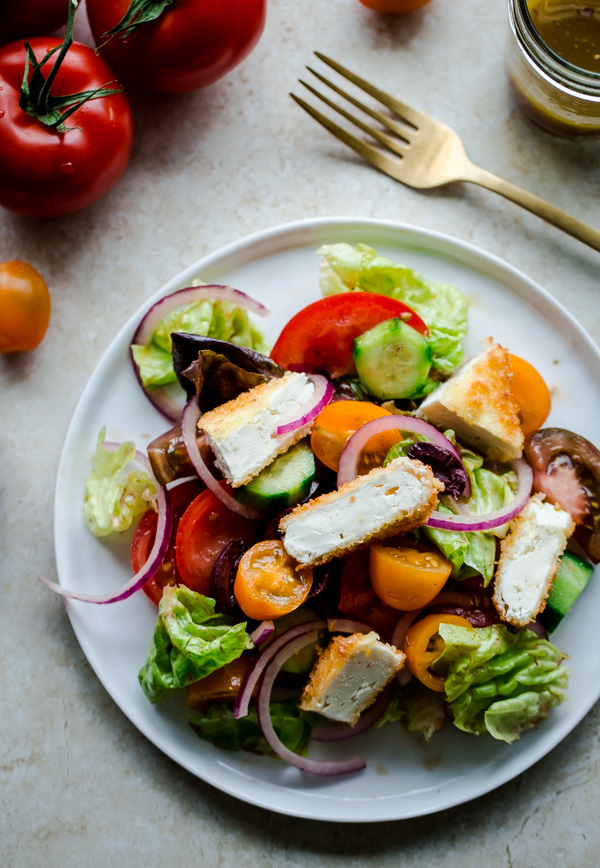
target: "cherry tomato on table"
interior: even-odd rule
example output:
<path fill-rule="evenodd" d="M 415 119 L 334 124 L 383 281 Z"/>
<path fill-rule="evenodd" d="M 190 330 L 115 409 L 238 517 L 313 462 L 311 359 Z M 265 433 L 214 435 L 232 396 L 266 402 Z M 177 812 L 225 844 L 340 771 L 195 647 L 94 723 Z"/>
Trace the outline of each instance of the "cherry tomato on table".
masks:
<path fill-rule="evenodd" d="M 176 0 L 170 5 L 165 2 L 164 8 L 155 19 L 138 24 L 133 30 L 108 37 L 104 35 L 119 24 L 131 7 L 131 0 L 87 0 L 88 17 L 95 40 L 102 55 L 126 81 L 146 90 L 169 93 L 182 93 L 210 85 L 234 68 L 248 55 L 259 39 L 265 23 L 266 0 Z M 156 0 L 149 0 L 146 6 L 150 8 L 160 5 Z"/>
<path fill-rule="evenodd" d="M 0 5 L 0 45 L 21 38 L 30 38 L 36 36 L 42 36 L 52 33 L 66 23 L 68 11 L 67 3 L 63 0 L 4 0 Z"/>
<path fill-rule="evenodd" d="M 38 346 L 46 332 L 50 318 L 51 302 L 46 283 L 39 273 L 28 263 L 16 260 L 0 263 L 0 352 L 5 353 L 30 350 Z"/>
<path fill-rule="evenodd" d="M 107 192 L 123 174 L 129 160 L 133 134 L 131 113 L 127 99 L 123 93 L 117 93 L 90 100 L 74 112 L 66 122 L 67 130 L 61 133 L 43 124 L 19 106 L 26 56 L 23 43 L 14 42 L 0 48 L 0 205 L 27 216 L 47 217 L 65 215 L 78 211 L 94 202 Z M 52 94 L 56 97 L 99 88 L 116 78 L 105 62 L 86 46 L 74 42 L 68 50 L 52 85 Z M 48 51 L 62 44 L 58 39 L 39 37 L 29 41 L 38 63 Z M 47 77 L 52 59 L 43 68 Z"/>
<path fill-rule="evenodd" d="M 353 291 L 321 299 L 304 308 L 287 323 L 272 350 L 271 357 L 283 367 L 297 369 L 312 373 L 323 372 L 333 377 L 356 373 L 352 352 L 353 340 L 384 320 L 400 317 L 422 334 L 429 333 L 426 324 L 410 307 L 395 299 L 369 292 Z"/>

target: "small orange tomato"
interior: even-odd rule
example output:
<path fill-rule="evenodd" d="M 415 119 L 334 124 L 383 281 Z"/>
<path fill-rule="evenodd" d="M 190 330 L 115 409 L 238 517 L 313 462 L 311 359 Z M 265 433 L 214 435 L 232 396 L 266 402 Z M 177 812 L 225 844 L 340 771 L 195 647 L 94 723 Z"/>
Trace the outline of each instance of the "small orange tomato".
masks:
<path fill-rule="evenodd" d="M 246 616 L 258 620 L 275 619 L 293 611 L 304 603 L 311 589 L 313 574 L 310 568 L 296 569 L 296 562 L 286 552 L 280 540 L 263 540 L 251 547 L 243 556 L 239 564 L 234 585 L 234 594 L 239 605 Z"/>
<path fill-rule="evenodd" d="M 412 674 L 425 686 L 437 692 L 444 692 L 444 679 L 438 674 L 432 671 L 430 667 L 443 651 L 444 643 L 438 632 L 441 623 L 445 623 L 474 629 L 467 620 L 459 616 L 448 614 L 432 614 L 415 623 L 408 631 L 402 648 L 407 658 L 407 664 Z"/>
<path fill-rule="evenodd" d="M 326 406 L 316 418 L 311 438 L 311 448 L 319 460 L 331 469 L 337 471 L 341 454 L 348 440 L 360 427 L 376 418 L 392 415 L 389 411 L 369 402 L 346 400 L 332 403 Z M 374 435 L 363 451 L 359 471 L 363 472 L 381 464 L 387 453 L 400 438 L 395 431 Z"/>
<path fill-rule="evenodd" d="M 431 0 L 359 0 L 363 5 L 378 12 L 393 13 L 404 13 L 414 11 L 427 4 Z"/>
<path fill-rule="evenodd" d="M 421 608 L 433 600 L 449 578 L 452 568 L 451 563 L 439 553 L 431 551 L 419 551 L 413 548 L 405 547 L 386 546 L 381 544 L 373 544 L 370 548 L 370 574 L 372 586 L 379 598 L 389 606 L 402 611 L 412 611 Z"/>
<path fill-rule="evenodd" d="M 519 414 L 524 435 L 528 436 L 543 426 L 549 414 L 551 407 L 551 396 L 544 380 L 535 368 L 523 359 L 511 354 L 510 359 L 513 376 L 512 385 L 512 391 L 519 408 Z"/>
<path fill-rule="evenodd" d="M 0 352 L 6 353 L 32 350 L 40 344 L 46 332 L 50 317 L 51 304 L 47 285 L 39 273 L 28 263 L 16 260 L 0 263 Z"/>
<path fill-rule="evenodd" d="M 211 674 L 189 685 L 187 690 L 185 703 L 188 707 L 201 710 L 208 704 L 233 700 L 236 696 L 246 675 L 251 667 L 251 659 L 245 656 L 241 656 L 211 673 Z"/>

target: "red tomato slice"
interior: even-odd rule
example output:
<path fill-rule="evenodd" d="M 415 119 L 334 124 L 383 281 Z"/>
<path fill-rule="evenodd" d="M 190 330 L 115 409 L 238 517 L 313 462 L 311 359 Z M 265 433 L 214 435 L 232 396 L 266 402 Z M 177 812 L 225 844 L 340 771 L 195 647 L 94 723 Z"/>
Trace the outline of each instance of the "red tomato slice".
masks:
<path fill-rule="evenodd" d="M 154 577 L 149 580 L 143 588 L 144 592 L 155 605 L 159 604 L 165 585 L 170 584 L 178 584 L 183 581 L 177 569 L 175 555 L 175 542 L 177 527 L 181 517 L 189 505 L 202 489 L 202 483 L 198 481 L 193 481 L 179 485 L 170 490 L 168 494 L 173 512 L 173 526 L 169 546 L 162 563 Z M 157 513 L 149 509 L 142 517 L 133 536 L 131 546 L 131 563 L 134 574 L 145 564 L 154 542 L 157 523 Z"/>
<path fill-rule="evenodd" d="M 281 333 L 271 353 L 272 358 L 283 367 L 310 372 L 323 372 L 333 377 L 357 373 L 351 351 L 354 339 L 384 320 L 400 317 L 422 334 L 426 335 L 428 331 L 426 324 L 410 307 L 395 299 L 369 292 L 353 291 L 321 299 L 304 308 L 290 320 Z"/>
<path fill-rule="evenodd" d="M 205 490 L 192 501 L 180 520 L 176 535 L 175 550 L 176 566 L 182 581 L 193 590 L 206 595 L 210 595 L 210 576 L 213 564 L 226 545 L 233 540 L 242 539 L 249 543 L 254 543 L 258 531 L 256 522 L 232 512 L 209 490 Z"/>

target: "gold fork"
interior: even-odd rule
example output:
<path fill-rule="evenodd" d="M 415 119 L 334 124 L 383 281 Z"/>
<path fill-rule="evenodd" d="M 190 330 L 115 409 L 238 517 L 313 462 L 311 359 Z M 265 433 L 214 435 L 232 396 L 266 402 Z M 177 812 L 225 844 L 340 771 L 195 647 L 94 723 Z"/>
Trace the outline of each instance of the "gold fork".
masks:
<path fill-rule="evenodd" d="M 381 148 L 353 135 L 299 97 L 291 93 L 292 98 L 319 123 L 366 160 L 394 179 L 414 188 L 429 189 L 457 181 L 471 182 L 487 188 L 516 203 L 600 252 L 600 232 L 537 196 L 475 165 L 468 157 L 461 139 L 451 128 L 429 116 L 406 105 L 321 53 L 315 52 L 318 58 L 345 78 L 377 100 L 390 111 L 389 115 L 367 105 L 310 67 L 306 67 L 314 76 L 333 91 L 376 121 L 382 128 L 368 124 L 303 80 L 299 80 L 313 95 L 380 144 Z"/>

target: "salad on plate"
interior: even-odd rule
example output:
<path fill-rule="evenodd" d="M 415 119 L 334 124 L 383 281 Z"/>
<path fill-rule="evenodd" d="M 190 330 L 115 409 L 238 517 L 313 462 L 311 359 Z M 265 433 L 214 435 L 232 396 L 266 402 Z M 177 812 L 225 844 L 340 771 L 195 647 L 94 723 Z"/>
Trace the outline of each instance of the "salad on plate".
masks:
<path fill-rule="evenodd" d="M 311 758 L 310 743 L 348 740 L 371 728 L 402 725 L 428 739 L 445 726 L 511 743 L 546 718 L 566 698 L 569 664 L 550 636 L 577 601 L 600 558 L 600 452 L 587 439 L 563 428 L 544 428 L 551 404 L 550 390 L 536 369 L 488 336 L 475 357 L 463 359 L 463 341 L 468 329 L 468 300 L 456 287 L 432 282 L 366 246 L 337 243 L 319 248 L 321 296 L 286 323 L 271 351 L 253 317 L 269 315 L 264 305 L 232 287 L 200 284 L 169 294 L 147 311 L 131 339 L 131 357 L 141 388 L 165 419 L 165 432 L 140 453 L 132 442 L 109 442 L 101 430 L 85 492 L 84 513 L 88 529 L 99 538 L 132 530 L 132 578 L 116 591 L 92 596 L 47 583 L 65 597 L 111 605 L 141 590 L 158 606 L 156 626 L 139 673 L 140 688 L 153 704 L 179 691 L 195 733 L 222 748 L 274 754 L 302 770 L 323 776 L 359 772 L 366 764 L 360 753 L 328 759 Z"/>

